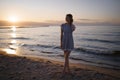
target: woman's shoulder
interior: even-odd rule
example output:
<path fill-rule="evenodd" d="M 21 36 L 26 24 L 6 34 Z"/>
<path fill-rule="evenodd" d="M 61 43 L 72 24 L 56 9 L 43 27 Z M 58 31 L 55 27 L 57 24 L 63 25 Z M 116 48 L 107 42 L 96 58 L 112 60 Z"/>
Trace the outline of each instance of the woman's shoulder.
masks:
<path fill-rule="evenodd" d="M 67 23 L 63 23 L 62 25 L 61 23 L 61 27 L 65 26 L 66 24 Z"/>

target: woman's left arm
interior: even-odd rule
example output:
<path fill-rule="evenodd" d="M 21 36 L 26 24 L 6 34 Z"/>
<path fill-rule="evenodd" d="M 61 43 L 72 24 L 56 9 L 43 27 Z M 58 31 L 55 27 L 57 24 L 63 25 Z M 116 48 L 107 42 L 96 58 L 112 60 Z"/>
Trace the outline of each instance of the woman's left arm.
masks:
<path fill-rule="evenodd" d="M 74 24 L 72 27 L 72 31 L 75 31 L 76 28 Z"/>

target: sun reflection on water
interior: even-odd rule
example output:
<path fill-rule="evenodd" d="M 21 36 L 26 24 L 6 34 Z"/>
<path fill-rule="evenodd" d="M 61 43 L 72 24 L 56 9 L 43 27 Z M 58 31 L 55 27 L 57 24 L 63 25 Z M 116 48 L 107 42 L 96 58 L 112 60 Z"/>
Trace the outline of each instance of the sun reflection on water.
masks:
<path fill-rule="evenodd" d="M 12 49 L 4 49 L 4 51 L 8 54 L 16 54 L 16 50 Z"/>
<path fill-rule="evenodd" d="M 17 40 L 14 38 L 18 37 L 16 35 L 16 26 L 12 26 L 11 31 L 12 29 L 12 33 L 10 34 L 11 38 L 10 45 L 9 43 L 8 48 L 4 49 L 4 51 L 8 54 L 18 54 L 16 52 L 18 47 L 17 44 Z"/>
<path fill-rule="evenodd" d="M 13 43 L 17 43 L 17 41 L 15 40 L 11 40 L 12 45 Z"/>
<path fill-rule="evenodd" d="M 16 26 L 12 26 L 11 30 L 14 32 L 16 31 Z"/>
<path fill-rule="evenodd" d="M 16 38 L 16 33 L 11 33 L 11 37 L 13 38 Z"/>

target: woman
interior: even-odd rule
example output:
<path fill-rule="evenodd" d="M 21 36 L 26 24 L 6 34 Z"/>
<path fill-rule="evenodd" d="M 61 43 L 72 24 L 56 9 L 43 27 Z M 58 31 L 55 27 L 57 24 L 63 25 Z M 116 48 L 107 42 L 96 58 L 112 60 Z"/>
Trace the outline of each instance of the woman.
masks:
<path fill-rule="evenodd" d="M 75 27 L 73 23 L 73 18 L 72 14 L 67 14 L 66 17 L 66 23 L 62 24 L 61 27 L 61 48 L 63 49 L 64 53 L 65 62 L 64 65 L 63 74 L 69 74 L 70 73 L 69 64 L 69 56 L 74 47 L 73 36 L 72 34 L 75 29 Z"/>

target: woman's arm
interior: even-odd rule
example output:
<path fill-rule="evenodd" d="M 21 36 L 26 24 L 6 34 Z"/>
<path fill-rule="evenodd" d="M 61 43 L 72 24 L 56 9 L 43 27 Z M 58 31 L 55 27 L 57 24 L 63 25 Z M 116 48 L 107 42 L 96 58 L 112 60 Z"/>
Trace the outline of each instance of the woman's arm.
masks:
<path fill-rule="evenodd" d="M 62 44 L 63 32 L 62 27 L 61 25 L 61 30 L 60 41 L 60 46 L 62 49 Z"/>
<path fill-rule="evenodd" d="M 72 25 L 72 31 L 75 31 L 76 28 L 75 25 Z"/>

